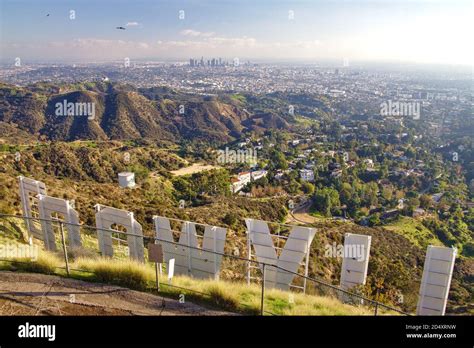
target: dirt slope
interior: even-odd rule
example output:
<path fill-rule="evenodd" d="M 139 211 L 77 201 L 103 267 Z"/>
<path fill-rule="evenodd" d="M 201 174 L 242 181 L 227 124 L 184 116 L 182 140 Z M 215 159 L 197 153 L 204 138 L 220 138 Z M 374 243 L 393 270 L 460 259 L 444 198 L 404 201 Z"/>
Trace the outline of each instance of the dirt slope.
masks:
<path fill-rule="evenodd" d="M 187 302 L 183 304 L 175 300 L 161 297 L 116 286 L 92 283 L 50 275 L 6 272 L 1 271 L 0 276 L 0 315 L 230 315 L 231 313 L 210 310 L 200 306 Z"/>

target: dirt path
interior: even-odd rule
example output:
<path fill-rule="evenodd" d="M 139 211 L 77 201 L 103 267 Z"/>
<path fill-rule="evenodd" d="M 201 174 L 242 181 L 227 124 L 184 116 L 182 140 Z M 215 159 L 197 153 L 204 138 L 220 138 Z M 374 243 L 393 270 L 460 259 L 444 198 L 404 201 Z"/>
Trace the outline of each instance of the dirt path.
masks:
<path fill-rule="evenodd" d="M 6 272 L 2 271 L 0 275 L 0 315 L 231 315 L 232 313 L 210 310 L 188 302 L 182 304 L 175 300 L 111 285 L 107 285 L 54 276 L 38 274 Z"/>
<path fill-rule="evenodd" d="M 187 175 L 200 172 L 203 171 L 211 170 L 212 169 L 216 169 L 220 168 L 220 167 L 212 165 L 208 165 L 201 163 L 195 163 L 190 166 L 178 169 L 179 170 L 171 171 L 172 175 L 178 176 Z"/>
<path fill-rule="evenodd" d="M 303 204 L 297 207 L 292 211 L 290 211 L 287 218 L 286 223 L 300 223 L 309 224 L 314 223 L 318 221 L 318 218 L 314 217 L 309 214 L 309 210 L 311 205 L 309 201 L 308 201 Z"/>

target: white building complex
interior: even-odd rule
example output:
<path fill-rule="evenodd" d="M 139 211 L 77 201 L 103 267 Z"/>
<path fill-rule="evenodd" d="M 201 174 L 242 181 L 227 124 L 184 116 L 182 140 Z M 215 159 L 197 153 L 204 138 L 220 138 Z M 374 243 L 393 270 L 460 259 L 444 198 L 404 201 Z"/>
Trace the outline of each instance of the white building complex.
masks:
<path fill-rule="evenodd" d="M 246 185 L 252 181 L 257 180 L 263 177 L 266 177 L 268 173 L 266 170 L 257 170 L 259 171 L 246 172 L 242 172 L 238 174 L 236 178 L 231 178 L 231 182 L 230 189 L 232 193 L 236 193 L 243 189 Z"/>

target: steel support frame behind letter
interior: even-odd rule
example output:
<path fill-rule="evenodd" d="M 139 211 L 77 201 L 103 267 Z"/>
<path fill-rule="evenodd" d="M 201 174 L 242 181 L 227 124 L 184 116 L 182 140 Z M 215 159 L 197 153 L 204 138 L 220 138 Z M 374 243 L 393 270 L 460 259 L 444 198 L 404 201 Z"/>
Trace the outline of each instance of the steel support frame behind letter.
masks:
<path fill-rule="evenodd" d="M 247 270 L 247 284 L 250 285 L 251 277 L 251 256 L 252 258 L 251 250 L 250 231 L 247 230 L 247 241 L 248 255 Z"/>
<path fill-rule="evenodd" d="M 216 245 L 217 241 L 216 240 L 216 226 L 214 226 L 212 227 L 213 235 L 213 239 L 214 263 L 214 278 L 215 280 L 219 280 L 219 275 L 217 271 L 217 262 Z"/>
<path fill-rule="evenodd" d="M 19 176 L 20 186 L 20 196 L 22 204 L 22 205 L 24 209 L 23 213 L 25 222 L 27 228 L 28 236 L 28 240 L 31 236 L 30 225 L 28 210 L 28 204 L 26 196 L 25 198 L 25 193 L 23 185 L 23 176 Z"/>
<path fill-rule="evenodd" d="M 308 235 L 307 244 L 307 248 L 305 258 L 305 277 L 303 280 L 303 293 L 306 293 L 306 288 L 308 273 L 309 264 L 310 246 L 309 233 Z"/>

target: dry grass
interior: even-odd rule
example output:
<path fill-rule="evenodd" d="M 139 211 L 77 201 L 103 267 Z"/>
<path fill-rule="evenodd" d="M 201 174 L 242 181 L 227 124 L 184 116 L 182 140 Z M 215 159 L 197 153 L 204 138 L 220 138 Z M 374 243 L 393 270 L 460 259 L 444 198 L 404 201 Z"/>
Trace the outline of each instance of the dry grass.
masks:
<path fill-rule="evenodd" d="M 256 314 L 260 312 L 261 288 L 258 284 L 248 284 L 240 282 L 234 282 L 197 279 L 184 276 L 175 276 L 170 285 L 166 282 L 161 284 L 161 294 L 176 298 L 183 293 L 186 299 L 225 310 L 247 314 Z M 337 299 L 329 297 L 321 297 L 273 289 L 266 291 L 264 306 L 266 312 L 279 315 L 371 315 L 372 312 L 365 308 L 342 303 Z M 153 286 L 155 282 L 155 275 L 154 268 L 150 265 L 127 260 L 99 259 L 89 259 L 79 258 L 72 264 L 73 268 L 86 270 L 92 272 L 96 281 L 119 285 L 139 290 L 144 290 Z"/>
<path fill-rule="evenodd" d="M 17 257 L 9 259 L 13 261 L 4 264 L 2 268 L 13 271 L 31 272 L 36 273 L 51 274 L 55 274 L 58 268 L 63 267 L 63 264 L 59 258 L 55 255 L 51 253 L 45 252 L 40 252 L 36 260 L 32 260 L 31 258 L 19 258 Z"/>
<path fill-rule="evenodd" d="M 290 293 L 290 292 L 273 289 L 266 292 L 266 305 L 268 302 L 269 311 L 278 315 L 373 315 L 366 307 L 359 307 L 342 303 L 337 298 L 329 297 L 307 295 L 300 293 Z"/>
<path fill-rule="evenodd" d="M 162 280 L 160 292 L 161 295 L 177 299 L 181 295 L 185 295 L 185 300 L 233 312 L 253 315 L 260 313 L 261 287 L 257 284 L 247 284 L 243 282 L 238 282 L 207 280 L 192 278 L 185 276 L 175 276 L 170 285 Z M 72 271 L 71 276 L 87 280 L 113 284 L 137 290 L 149 290 L 155 287 L 155 270 L 151 264 L 144 264 L 129 260 L 119 260 L 101 257 L 97 258 L 79 257 L 70 263 Z M 332 297 L 316 296 L 273 289 L 267 289 L 265 293 L 264 308 L 266 313 L 281 315 L 373 315 L 372 311 L 364 307 L 359 307 L 343 303 Z M 41 250 L 36 262 L 29 259 L 13 259 L 14 262 L 2 262 L 3 269 L 50 274 L 57 274 L 64 275 L 64 261 L 55 254 Z M 73 270 L 83 270 L 89 272 L 87 276 Z"/>
<path fill-rule="evenodd" d="M 72 268 L 89 271 L 93 273 L 97 281 L 119 285 L 130 288 L 140 290 L 146 290 L 148 283 L 154 276 L 153 269 L 144 264 L 128 260 L 115 260 L 104 258 L 97 259 L 79 258 L 74 262 Z"/>
<path fill-rule="evenodd" d="M 231 311 L 247 314 L 258 314 L 260 311 L 261 297 L 261 286 L 257 284 L 248 284 L 240 282 L 219 281 L 207 280 L 198 280 L 188 277 L 181 276 L 173 278 L 172 285 L 192 289 L 199 292 L 208 294 L 208 302 L 217 307 Z M 274 289 L 267 289 L 265 292 L 264 309 L 266 313 L 278 315 L 372 315 L 373 312 L 364 307 L 359 307 L 342 303 L 338 299 L 330 297 L 316 296 Z"/>

